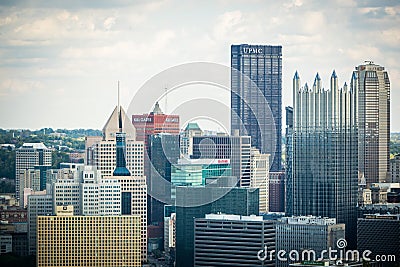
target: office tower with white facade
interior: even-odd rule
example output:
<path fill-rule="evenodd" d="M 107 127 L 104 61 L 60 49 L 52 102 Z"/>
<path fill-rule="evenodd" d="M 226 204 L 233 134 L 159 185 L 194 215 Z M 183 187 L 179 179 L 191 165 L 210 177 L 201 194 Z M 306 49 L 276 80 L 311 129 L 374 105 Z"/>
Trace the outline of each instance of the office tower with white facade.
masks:
<path fill-rule="evenodd" d="M 385 182 L 389 182 L 390 176 L 389 164 L 390 124 L 390 82 L 388 74 L 384 67 L 378 65 L 368 61 L 356 67 L 353 73 L 351 84 L 352 90 L 356 91 L 358 95 L 357 99 L 358 117 L 359 161 L 359 167 L 360 175 L 364 176 L 368 187 L 372 183 Z"/>
<path fill-rule="evenodd" d="M 322 89 L 322 81 L 317 73 L 312 87 L 308 87 L 307 83 L 301 87 L 299 75 L 296 71 L 293 81 L 294 116 L 293 141 L 293 156 L 292 173 L 288 173 L 288 182 L 290 176 L 292 189 L 288 198 L 292 199 L 291 215 L 309 215 L 336 218 L 337 222 L 346 224 L 346 236 L 356 236 L 358 171 L 357 152 L 358 145 L 357 136 L 356 102 L 357 98 L 356 91 L 348 88 L 346 83 L 339 90 L 338 79 L 334 70 L 330 80 L 330 90 Z M 354 248 L 356 244 L 354 239 L 348 239 L 350 248 Z"/>
<path fill-rule="evenodd" d="M 251 145 L 259 149 L 261 153 L 266 153 L 271 155 L 271 171 L 281 171 L 282 110 L 282 46 L 256 45 L 241 44 L 241 45 L 231 45 L 231 65 L 232 69 L 231 73 L 231 131 L 233 136 L 236 130 L 240 130 L 240 135 L 251 135 Z"/>
<path fill-rule="evenodd" d="M 43 143 L 24 143 L 21 147 L 16 150 L 16 173 L 15 171 L 16 195 L 17 199 L 19 200 L 23 199 L 23 189 L 20 184 L 20 177 L 21 173 L 25 170 L 33 170 L 35 166 L 52 166 L 52 157 L 51 150 L 46 147 Z"/>
<path fill-rule="evenodd" d="M 101 141 L 95 138 L 95 140 L 91 140 L 87 145 L 92 144 L 92 146 L 85 149 L 89 151 L 88 156 L 91 156 L 86 160 L 96 167 L 101 171 L 102 176 L 112 176 L 116 166 L 116 133 L 119 132 L 119 109 L 116 107 L 103 128 L 103 137 Z M 126 147 L 126 166 L 127 168 L 133 176 L 144 176 L 144 141 L 136 141 L 136 131 L 130 120 L 123 109 L 120 107 L 123 129 L 121 130 L 125 133 Z"/>
<path fill-rule="evenodd" d="M 193 152 L 192 147 L 193 143 L 192 142 L 192 138 L 195 136 L 202 136 L 203 132 L 199 126 L 198 123 L 192 122 L 193 123 L 188 123 L 183 131 L 181 131 L 180 136 L 180 151 L 182 156 L 185 157 L 189 157 Z"/>
<path fill-rule="evenodd" d="M 138 215 L 141 219 L 141 251 L 142 261 L 147 261 L 147 189 L 146 178 L 143 174 L 143 155 L 144 141 L 135 141 L 135 130 L 122 108 L 118 106 L 114 111 L 103 130 L 104 137 L 108 138 L 108 141 L 103 141 L 99 143 L 101 149 L 101 144 L 112 144 L 103 156 L 110 158 L 109 162 L 101 161 L 97 161 L 97 168 L 102 171 L 103 179 L 112 180 L 120 184 L 121 188 L 121 215 Z M 112 167 L 114 168 L 110 175 L 108 169 Z M 124 130 L 126 129 L 130 131 L 127 134 Z M 129 144 L 131 145 L 129 150 Z M 103 172 L 105 169 L 105 175 Z"/>
<path fill-rule="evenodd" d="M 252 147 L 251 151 L 250 164 L 250 187 L 259 188 L 259 213 L 268 213 L 269 211 L 269 154 L 261 154 L 258 149 Z"/>

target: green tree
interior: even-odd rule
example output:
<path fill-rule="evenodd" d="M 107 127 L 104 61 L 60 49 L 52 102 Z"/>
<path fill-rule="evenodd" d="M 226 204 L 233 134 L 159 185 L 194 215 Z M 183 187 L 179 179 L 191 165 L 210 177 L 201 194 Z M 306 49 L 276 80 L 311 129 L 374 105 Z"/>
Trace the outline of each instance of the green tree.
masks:
<path fill-rule="evenodd" d="M 11 179 L 15 179 L 15 151 L 11 151 L 3 149 L 0 149 L 0 178 L 4 178 L 3 177 Z"/>

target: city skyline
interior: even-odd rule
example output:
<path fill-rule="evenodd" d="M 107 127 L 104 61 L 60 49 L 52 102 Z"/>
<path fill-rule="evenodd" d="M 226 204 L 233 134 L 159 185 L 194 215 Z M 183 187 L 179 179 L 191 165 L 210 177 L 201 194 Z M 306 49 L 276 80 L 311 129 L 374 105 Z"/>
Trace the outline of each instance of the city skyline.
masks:
<path fill-rule="evenodd" d="M 2 128 L 100 128 L 104 118 L 117 101 L 117 80 L 121 80 L 121 104 L 126 108 L 137 91 L 148 79 L 167 68 L 186 62 L 209 61 L 230 66 L 230 44 L 257 44 L 282 45 L 283 58 L 283 106 L 292 105 L 291 88 L 291 79 L 295 70 L 299 70 L 305 80 L 311 80 L 317 71 L 324 79 L 335 69 L 342 81 L 350 81 L 353 68 L 368 59 L 384 67 L 390 75 L 393 104 L 400 95 L 397 89 L 400 79 L 400 72 L 395 59 L 399 57 L 400 31 L 397 26 L 400 21 L 400 4 L 395 1 L 334 1 L 327 3 L 315 1 L 251 2 L 232 1 L 206 2 L 200 6 L 176 1 L 131 2 L 121 0 L 110 3 L 104 0 L 89 4 L 73 1 L 68 3 L 39 1 L 20 1 L 2 3 L 0 26 L 1 31 L 0 66 L 0 99 Z M 169 98 L 167 111 L 163 103 L 159 103 L 166 114 L 173 113 L 175 100 Z M 391 132 L 400 132 L 400 119 L 392 116 Z M 230 101 L 229 95 L 219 101 L 229 107 Z M 400 107 L 391 105 L 391 114 L 400 112 Z M 196 94 L 193 86 L 190 93 L 195 98 Z"/>

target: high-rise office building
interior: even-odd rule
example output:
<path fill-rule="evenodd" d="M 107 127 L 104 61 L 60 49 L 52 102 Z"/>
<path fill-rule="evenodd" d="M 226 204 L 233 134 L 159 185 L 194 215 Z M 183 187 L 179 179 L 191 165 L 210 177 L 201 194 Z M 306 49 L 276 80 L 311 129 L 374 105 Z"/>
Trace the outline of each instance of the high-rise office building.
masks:
<path fill-rule="evenodd" d="M 269 175 L 269 212 L 285 212 L 285 178 L 286 176 L 284 171 L 280 171 L 282 172 L 270 172 Z"/>
<path fill-rule="evenodd" d="M 203 158 L 206 159 L 229 159 L 232 170 L 232 176 L 236 177 L 240 186 L 250 186 L 250 160 L 251 140 L 251 136 L 217 136 L 193 136 L 193 152 L 190 158 L 197 159 Z"/>
<path fill-rule="evenodd" d="M 336 218 L 337 222 L 346 224 L 346 236 L 356 236 L 357 202 L 357 190 L 358 178 L 356 108 L 356 93 L 345 85 L 339 90 L 337 74 L 333 71 L 330 81 L 330 90 L 324 90 L 321 85 L 321 80 L 318 73 L 311 88 L 306 84 L 301 88 L 299 74 L 296 72 L 293 81 L 294 116 L 292 174 L 288 173 L 291 180 L 292 213 L 288 215 L 309 215 Z M 350 248 L 354 248 L 356 244 L 354 239 L 348 239 Z"/>
<path fill-rule="evenodd" d="M 65 211 L 57 216 L 38 216 L 37 243 L 38 243 L 37 258 L 37 266 L 141 266 L 141 221 L 140 216 L 124 216 L 118 215 L 110 216 L 74 216 L 72 211 L 69 213 Z M 66 207 L 56 207 L 59 208 L 68 208 Z"/>
<path fill-rule="evenodd" d="M 49 215 L 53 214 L 53 200 L 52 195 L 48 194 L 42 195 L 30 195 L 28 198 L 28 252 L 30 256 L 36 254 L 37 238 L 37 220 L 38 216 L 42 216 Z"/>
<path fill-rule="evenodd" d="M 179 135 L 180 128 L 179 125 L 179 115 L 168 115 L 164 114 L 159 106 L 158 102 L 156 102 L 153 111 L 148 114 L 132 115 L 132 122 L 136 130 L 136 141 L 145 141 L 146 145 L 150 135 L 161 133 L 169 133 L 175 135 Z"/>
<path fill-rule="evenodd" d="M 179 143 L 179 136 L 165 133 L 149 135 L 147 147 L 147 154 L 149 158 L 149 163 L 145 167 L 146 176 L 148 183 L 148 224 L 163 222 L 164 208 L 165 203 L 170 203 L 171 191 L 171 167 L 177 163 L 180 156 Z M 156 195 L 157 199 L 153 197 L 151 197 Z M 165 183 L 160 179 L 164 179 Z"/>
<path fill-rule="evenodd" d="M 371 183 L 382 182 L 388 182 L 390 178 L 389 166 L 390 123 L 390 82 L 388 74 L 383 67 L 371 62 L 367 62 L 357 67 L 353 73 L 351 84 L 352 89 L 356 91 L 358 95 L 358 115 L 359 163 L 359 172 L 365 177 L 368 187 Z"/>
<path fill-rule="evenodd" d="M 261 154 L 258 149 L 252 147 L 251 151 L 250 164 L 250 187 L 255 188 L 259 188 L 259 213 L 268 213 L 269 211 L 269 154 Z"/>
<path fill-rule="evenodd" d="M 188 157 L 193 153 L 192 148 L 192 137 L 195 136 L 202 136 L 203 132 L 197 123 L 193 122 L 192 123 L 188 123 L 183 131 L 181 131 L 180 136 L 180 150 L 182 155 L 186 157 Z"/>
<path fill-rule="evenodd" d="M 370 214 L 358 219 L 357 230 L 357 238 L 358 250 L 363 251 L 368 250 L 372 252 L 368 257 L 371 259 L 375 259 L 378 254 L 380 259 L 385 265 L 383 266 L 397 266 L 400 259 L 400 215 L 394 215 L 386 214 L 382 215 L 374 214 Z"/>
<path fill-rule="evenodd" d="M 231 45 L 231 65 L 232 69 L 231 82 L 231 130 L 233 135 L 236 130 L 240 130 L 240 135 L 250 135 L 253 147 L 259 149 L 261 153 L 266 153 L 274 156 L 271 160 L 271 171 L 281 171 L 281 143 L 282 135 L 281 131 L 282 121 L 282 47 L 278 46 L 241 44 L 241 45 Z M 253 82 L 251 83 L 242 77 L 246 76 Z M 270 108 L 263 104 L 266 102 Z M 262 93 L 257 93 L 258 88 Z"/>
<path fill-rule="evenodd" d="M 275 267 L 274 256 L 262 262 L 257 256 L 259 251 L 267 247 L 269 251 L 275 250 L 275 222 L 264 220 L 262 216 L 246 216 L 222 214 L 206 214 L 204 218 L 196 218 L 194 222 L 194 266 L 214 267 L 233 266 L 266 266 Z"/>
<path fill-rule="evenodd" d="M 211 213 L 223 213 L 241 215 L 247 216 L 252 215 L 257 215 L 259 212 L 259 189 L 248 188 L 208 186 L 188 187 L 176 187 L 176 267 L 189 267 L 194 266 L 194 222 L 195 218 L 204 218 L 205 215 Z"/>
<path fill-rule="evenodd" d="M 145 145 L 144 164 L 144 175 L 145 173 L 148 189 L 148 200 L 147 198 L 148 220 L 148 224 L 159 223 L 163 221 L 163 207 L 165 202 L 169 202 L 170 196 L 170 189 L 169 185 L 170 179 L 170 164 L 176 162 L 180 155 L 179 148 L 179 133 L 180 129 L 179 124 L 179 115 L 170 115 L 164 114 L 160 107 L 158 102 L 156 102 L 153 111 L 148 114 L 138 114 L 132 115 L 132 123 L 136 130 L 136 141 L 144 141 Z M 170 134 L 165 136 L 160 134 Z"/>
<path fill-rule="evenodd" d="M 103 137 L 100 142 L 98 138 L 90 139 L 86 139 L 86 151 L 90 151 L 87 154 L 87 162 L 91 165 L 96 166 L 98 170 L 100 170 L 103 177 L 112 175 L 115 169 L 117 160 L 115 156 L 116 154 L 116 133 L 119 132 L 119 114 L 118 107 L 116 107 L 103 128 Z M 133 176 L 144 176 L 144 141 L 136 141 L 136 131 L 125 111 L 121 107 L 121 112 L 122 130 L 125 135 L 126 148 L 125 152 L 126 166 L 127 168 Z"/>
<path fill-rule="evenodd" d="M 141 258 L 144 263 L 147 259 L 147 191 L 146 178 L 143 174 L 143 141 L 132 141 L 131 145 L 137 149 L 129 150 L 128 140 L 135 140 L 135 130 L 128 118 L 121 107 L 118 106 L 114 111 L 111 117 L 103 130 L 105 136 L 114 136 L 115 150 L 115 154 L 112 154 L 109 147 L 109 152 L 114 159 L 115 164 L 112 175 L 107 175 L 102 177 L 110 181 L 114 181 L 120 184 L 121 196 L 121 215 L 135 215 L 140 216 L 141 222 Z M 128 133 L 124 132 L 125 129 L 132 130 Z M 105 170 L 101 164 L 98 168 Z M 136 157 L 136 161 L 131 159 Z M 131 165 L 128 164 L 130 161 Z"/>
<path fill-rule="evenodd" d="M 293 184 L 292 178 L 293 170 L 293 125 L 294 127 L 293 120 L 293 107 L 288 106 L 285 108 L 286 112 L 286 118 L 285 141 L 285 185 L 286 189 L 285 200 L 285 211 L 288 215 L 293 214 Z"/>
<path fill-rule="evenodd" d="M 300 216 L 296 217 L 284 217 L 278 220 L 276 227 L 276 252 L 281 250 L 287 252 L 282 257 L 288 259 L 285 261 L 281 260 L 277 257 L 275 266 L 280 267 L 289 266 L 290 263 L 295 262 L 302 262 L 306 261 L 313 262 L 322 257 L 325 258 L 329 257 L 327 252 L 324 256 L 323 251 L 327 251 L 330 249 L 337 249 L 337 240 L 345 238 L 345 225 L 337 223 L 335 218 L 324 218 L 312 216 Z M 299 252 L 299 258 L 294 261 L 289 259 L 288 254 L 293 250 Z M 316 253 L 303 254 L 303 250 L 313 251 Z"/>
<path fill-rule="evenodd" d="M 16 170 L 15 174 L 16 194 L 17 199 L 19 200 L 23 199 L 23 189 L 20 185 L 20 177 L 21 173 L 25 170 L 33 170 L 35 166 L 52 166 L 52 157 L 51 150 L 46 147 L 43 143 L 24 143 L 21 147 L 16 150 Z"/>

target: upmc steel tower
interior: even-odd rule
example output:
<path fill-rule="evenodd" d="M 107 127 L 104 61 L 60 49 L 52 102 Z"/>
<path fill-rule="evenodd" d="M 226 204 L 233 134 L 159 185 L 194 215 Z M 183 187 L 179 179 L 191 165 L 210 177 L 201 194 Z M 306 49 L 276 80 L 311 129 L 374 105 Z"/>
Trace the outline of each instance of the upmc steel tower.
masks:
<path fill-rule="evenodd" d="M 270 169 L 272 171 L 281 171 L 281 141 L 282 137 L 281 133 L 282 115 L 282 46 L 251 45 L 243 44 L 242 45 L 231 45 L 231 67 L 239 72 L 232 71 L 231 80 L 231 131 L 233 136 L 236 130 L 239 130 L 240 135 L 250 135 L 252 139 L 252 146 L 256 147 L 263 153 L 267 153 L 274 155 Z M 240 73 L 250 78 L 259 89 L 264 97 L 269 106 L 272 113 L 273 121 L 270 118 L 269 110 L 265 106 L 265 101 L 259 99 L 261 95 L 255 93 L 256 88 L 244 80 Z M 264 114 L 256 118 L 254 113 Z"/>

